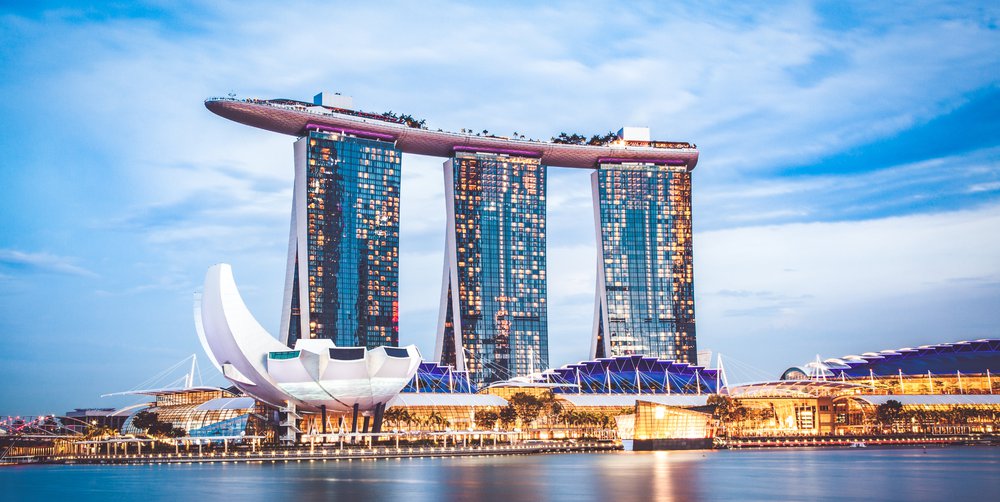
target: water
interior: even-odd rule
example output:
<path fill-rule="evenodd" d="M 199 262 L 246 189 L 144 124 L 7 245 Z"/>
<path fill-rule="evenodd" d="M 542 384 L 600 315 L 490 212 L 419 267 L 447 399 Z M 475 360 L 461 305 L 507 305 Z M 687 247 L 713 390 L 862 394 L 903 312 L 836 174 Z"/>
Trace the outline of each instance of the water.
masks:
<path fill-rule="evenodd" d="M 391 500 L 403 502 L 430 500 L 549 500 L 553 501 L 700 500 L 791 500 L 814 501 L 876 500 L 899 501 L 940 500 L 1000 500 L 1000 447 L 931 447 L 888 449 L 788 449 L 726 451 L 632 452 L 467 458 L 402 459 L 371 461 L 261 464 L 114 466 L 26 466 L 0 469 L 0 500 L 144 500 L 265 500 L 276 502 L 295 500 Z"/>

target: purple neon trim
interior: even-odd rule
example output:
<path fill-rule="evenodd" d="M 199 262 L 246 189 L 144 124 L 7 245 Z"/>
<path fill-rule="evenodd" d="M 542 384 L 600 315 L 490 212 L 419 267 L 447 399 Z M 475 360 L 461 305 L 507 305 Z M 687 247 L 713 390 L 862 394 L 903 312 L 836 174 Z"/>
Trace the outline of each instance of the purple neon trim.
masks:
<path fill-rule="evenodd" d="M 681 159 L 648 158 L 637 158 L 633 159 L 627 158 L 612 158 L 602 157 L 597 160 L 597 164 L 608 163 L 647 163 L 673 165 L 685 165 L 688 163 Z"/>
<path fill-rule="evenodd" d="M 484 148 L 461 146 L 456 146 L 452 149 L 457 152 L 470 152 L 495 153 L 512 155 L 534 157 L 541 157 L 541 152 L 522 150 L 495 148 L 483 147 Z"/>
<path fill-rule="evenodd" d="M 396 138 L 392 135 L 368 131 L 338 127 L 334 127 L 311 123 L 307 123 L 304 129 L 315 129 L 333 132 L 338 132 L 346 134 L 352 134 L 361 137 L 394 141 Z"/>

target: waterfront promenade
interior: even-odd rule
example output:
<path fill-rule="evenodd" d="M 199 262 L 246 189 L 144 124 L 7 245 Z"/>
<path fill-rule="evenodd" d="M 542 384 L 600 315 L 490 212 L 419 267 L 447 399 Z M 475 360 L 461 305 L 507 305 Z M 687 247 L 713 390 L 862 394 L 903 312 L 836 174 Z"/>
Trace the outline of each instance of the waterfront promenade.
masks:
<path fill-rule="evenodd" d="M 862 443 L 866 446 L 908 446 L 931 445 L 1000 445 L 1000 437 L 993 435 L 953 435 L 943 436 L 921 435 L 899 436 L 871 436 L 856 435 L 846 436 L 751 437 L 717 439 L 715 444 L 719 447 L 732 449 L 749 448 L 784 448 L 807 447 L 848 447 Z"/>
<path fill-rule="evenodd" d="M 317 445 L 275 449 L 237 450 L 220 450 L 197 452 L 151 453 L 139 454 L 79 454 L 39 456 L 19 456 L 6 459 L 10 464 L 136 464 L 268 462 L 325 461 L 356 461 L 401 458 L 456 457 L 598 452 L 622 450 L 621 444 L 614 442 L 601 442 L 532 441 L 513 444 L 455 446 L 426 446 L 404 447 L 383 446 L 340 448 L 334 445 Z"/>
<path fill-rule="evenodd" d="M 4 487 L 4 500 L 72 500 L 79 501 L 140 500 L 150 502 L 185 500 L 403 500 L 410 502 L 448 500 L 490 502 L 532 501 L 729 500 L 752 501 L 798 500 L 840 502 L 846 500 L 900 501 L 943 500 L 980 500 L 1000 491 L 1000 477 L 995 476 L 1000 462 L 1000 447 L 915 447 L 883 448 L 771 448 L 763 449 L 636 452 L 407 458 L 375 461 L 325 461 L 227 462 L 115 465 L 46 465 L 0 469 L 0 486 Z"/>
<path fill-rule="evenodd" d="M 408 458 L 469 457 L 563 453 L 583 453 L 621 451 L 623 447 L 620 442 L 602 441 L 569 442 L 565 441 L 527 441 L 513 444 L 438 446 L 338 446 L 334 444 L 304 445 L 286 448 L 230 448 L 201 451 L 187 451 L 139 453 L 48 454 L 7 456 L 0 466 L 39 464 L 85 465 L 89 464 L 110 465 L 176 464 L 266 462 L 337 461 L 356 461 Z M 827 447 L 832 448 L 844 448 L 863 444 L 867 447 L 956 446 L 1000 446 L 1000 437 L 992 435 L 972 436 L 913 436 L 905 437 L 877 436 L 805 437 L 753 437 L 717 439 L 714 449 L 805 448 Z"/>

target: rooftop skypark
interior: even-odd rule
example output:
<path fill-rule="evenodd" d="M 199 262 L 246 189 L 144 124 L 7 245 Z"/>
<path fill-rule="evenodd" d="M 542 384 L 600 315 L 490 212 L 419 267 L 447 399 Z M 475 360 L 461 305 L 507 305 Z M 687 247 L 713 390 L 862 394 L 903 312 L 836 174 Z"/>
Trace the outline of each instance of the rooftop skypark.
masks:
<path fill-rule="evenodd" d="M 375 113 L 356 110 L 350 98 L 338 95 L 319 94 L 312 103 L 290 99 L 239 99 L 234 96 L 209 98 L 204 102 L 207 108 L 220 116 L 251 126 L 298 137 L 310 130 L 337 132 L 366 138 L 395 141 L 402 152 L 449 158 L 456 151 L 473 151 L 503 153 L 514 155 L 540 157 L 543 165 L 594 169 L 601 162 L 640 162 L 686 167 L 689 171 L 696 166 L 698 158 L 697 147 L 689 142 L 652 141 L 646 128 L 624 127 L 617 133 L 596 134 L 589 137 L 576 133 L 561 133 L 546 142 L 515 133 L 510 137 L 464 128 L 459 132 L 429 129 L 424 119 L 392 112 Z"/>
<path fill-rule="evenodd" d="M 545 143 L 592 146 L 632 146 L 667 149 L 689 149 L 697 147 L 689 142 L 672 142 L 622 138 L 621 134 L 610 131 L 604 135 L 594 134 L 589 139 L 584 135 L 563 132 L 547 141 L 543 141 L 532 138 L 527 138 L 522 134 L 515 132 L 510 136 L 491 134 L 486 130 L 476 132 L 472 129 L 462 128 L 460 134 L 516 141 L 523 141 L 535 143 L 541 142 Z M 217 100 L 232 100 L 312 113 L 332 113 L 382 121 L 393 124 L 403 125 L 416 129 L 429 130 L 424 119 L 418 119 L 408 114 L 398 114 L 391 111 L 375 113 L 284 98 L 269 99 L 248 98 L 241 100 L 231 96 L 210 98 L 205 103 Z M 439 128 L 435 132 L 447 132 Z"/>

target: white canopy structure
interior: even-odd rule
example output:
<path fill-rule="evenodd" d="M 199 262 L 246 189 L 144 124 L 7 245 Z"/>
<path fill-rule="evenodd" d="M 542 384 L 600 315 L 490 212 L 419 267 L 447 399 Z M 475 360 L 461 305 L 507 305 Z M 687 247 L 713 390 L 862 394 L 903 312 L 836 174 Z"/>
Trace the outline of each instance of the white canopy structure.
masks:
<path fill-rule="evenodd" d="M 368 411 L 385 404 L 400 392 L 416 373 L 422 357 L 415 346 L 399 347 L 337 347 L 329 339 L 300 339 L 291 350 L 268 333 L 249 312 L 237 289 L 230 264 L 218 264 L 209 268 L 200 302 L 195 304 L 195 321 L 200 341 L 212 361 L 225 377 L 246 394 L 278 407 L 292 406 L 301 411 L 318 411 L 323 407 L 331 411 L 348 412 L 357 406 L 360 411 Z"/>

